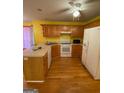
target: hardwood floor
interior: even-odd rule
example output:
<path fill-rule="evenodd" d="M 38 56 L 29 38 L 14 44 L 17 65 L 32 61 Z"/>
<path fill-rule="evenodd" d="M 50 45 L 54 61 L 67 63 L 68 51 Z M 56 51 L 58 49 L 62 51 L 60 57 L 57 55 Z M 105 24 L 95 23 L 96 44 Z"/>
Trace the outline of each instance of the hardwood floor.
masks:
<path fill-rule="evenodd" d="M 80 60 L 79 58 L 58 58 L 54 60 L 53 59 L 52 65 L 48 73 L 48 75 L 46 81 L 43 83 L 28 83 L 28 87 L 31 88 L 35 88 L 39 90 L 39 93 L 100 93 L 100 81 L 98 80 L 93 80 L 93 79 L 87 70 L 81 65 Z"/>

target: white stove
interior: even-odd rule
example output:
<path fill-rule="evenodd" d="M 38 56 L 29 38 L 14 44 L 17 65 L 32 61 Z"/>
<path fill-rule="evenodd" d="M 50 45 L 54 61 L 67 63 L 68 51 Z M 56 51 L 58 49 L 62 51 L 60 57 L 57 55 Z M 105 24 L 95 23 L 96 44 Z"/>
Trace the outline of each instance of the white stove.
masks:
<path fill-rule="evenodd" d="M 72 49 L 71 44 L 67 43 L 69 44 L 61 44 L 61 57 L 71 57 Z"/>
<path fill-rule="evenodd" d="M 66 33 L 62 34 L 61 35 L 60 41 L 61 45 L 61 50 L 60 48 L 61 52 L 59 53 L 61 53 L 61 57 L 71 57 L 72 50 L 71 43 L 71 38 L 70 34 L 64 34 Z"/>
<path fill-rule="evenodd" d="M 61 57 L 71 57 L 72 51 L 72 47 L 71 42 L 61 42 L 61 50 L 60 54 L 61 52 Z"/>

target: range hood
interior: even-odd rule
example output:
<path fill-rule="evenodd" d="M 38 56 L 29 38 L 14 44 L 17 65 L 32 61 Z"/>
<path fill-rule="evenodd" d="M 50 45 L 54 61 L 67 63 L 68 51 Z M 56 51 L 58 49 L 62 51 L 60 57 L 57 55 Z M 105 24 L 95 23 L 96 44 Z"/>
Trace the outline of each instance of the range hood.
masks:
<path fill-rule="evenodd" d="M 71 32 L 62 31 L 62 32 L 59 33 L 61 34 L 71 34 Z"/>

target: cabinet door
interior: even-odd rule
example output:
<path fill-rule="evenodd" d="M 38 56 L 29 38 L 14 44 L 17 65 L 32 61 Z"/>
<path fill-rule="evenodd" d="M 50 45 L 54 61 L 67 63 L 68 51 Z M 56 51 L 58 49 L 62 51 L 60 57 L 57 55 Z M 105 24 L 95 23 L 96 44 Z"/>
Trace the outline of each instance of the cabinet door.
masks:
<path fill-rule="evenodd" d="M 72 33 L 72 37 L 81 37 L 82 39 L 83 36 L 83 31 L 84 33 L 83 28 L 82 26 L 72 26 L 71 29 Z"/>
<path fill-rule="evenodd" d="M 46 37 L 56 37 L 60 36 L 60 32 L 58 31 L 57 26 L 53 25 L 47 25 L 43 26 L 43 36 Z"/>
<path fill-rule="evenodd" d="M 44 79 L 43 65 L 42 59 L 39 57 L 24 57 L 24 59 L 23 63 L 24 61 L 23 68 L 25 79 L 27 81 L 40 81 Z"/>
<path fill-rule="evenodd" d="M 60 57 L 60 45 L 53 45 L 51 50 L 52 56 L 52 58 L 59 57 Z"/>
<path fill-rule="evenodd" d="M 60 31 L 56 28 L 59 26 L 52 26 L 51 29 L 51 33 L 49 33 L 53 36 L 51 37 L 56 37 L 60 36 Z"/>
<path fill-rule="evenodd" d="M 43 36 L 46 37 L 48 37 L 48 29 L 46 25 L 42 25 Z"/>
<path fill-rule="evenodd" d="M 45 33 L 46 33 L 45 37 L 53 37 L 54 35 L 54 31 L 53 33 L 54 29 L 52 26 L 48 25 L 46 25 L 45 28 Z"/>
<path fill-rule="evenodd" d="M 43 65 L 44 71 L 44 75 L 46 78 L 48 71 L 48 54 L 47 52 L 43 58 Z"/>
<path fill-rule="evenodd" d="M 72 57 L 77 57 L 81 58 L 82 52 L 82 45 L 72 45 Z"/>
<path fill-rule="evenodd" d="M 61 25 L 59 25 L 58 28 L 59 31 L 62 31 L 67 32 L 71 30 L 71 26 Z"/>

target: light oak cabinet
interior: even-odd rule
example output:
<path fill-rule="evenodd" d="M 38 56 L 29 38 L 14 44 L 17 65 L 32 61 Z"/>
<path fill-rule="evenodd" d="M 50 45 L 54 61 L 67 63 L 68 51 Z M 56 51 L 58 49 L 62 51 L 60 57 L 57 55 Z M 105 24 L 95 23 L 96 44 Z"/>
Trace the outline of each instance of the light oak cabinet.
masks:
<path fill-rule="evenodd" d="M 83 26 L 72 26 L 71 29 L 72 34 L 70 35 L 73 37 L 78 37 L 83 38 L 84 31 Z"/>
<path fill-rule="evenodd" d="M 78 37 L 83 38 L 83 31 L 84 33 L 83 29 L 84 31 L 83 26 L 78 26 L 64 25 L 42 25 L 43 27 L 43 36 L 46 37 L 59 37 L 61 32 L 64 32 L 62 31 L 67 32 L 72 32 L 71 35 L 73 37 Z"/>
<path fill-rule="evenodd" d="M 59 30 L 61 32 L 62 31 L 66 32 L 71 31 L 71 26 L 67 25 L 59 25 L 57 30 Z"/>
<path fill-rule="evenodd" d="M 43 36 L 46 37 L 59 37 L 60 35 L 59 29 L 58 31 L 57 28 L 58 30 L 57 26 L 53 25 L 44 25 L 43 28 Z"/>
<path fill-rule="evenodd" d="M 46 78 L 48 71 L 48 54 L 47 52 L 43 58 L 43 65 L 44 71 L 44 75 Z"/>
<path fill-rule="evenodd" d="M 77 45 L 79 44 L 75 45 L 77 44 L 74 45 L 73 43 L 72 48 L 72 57 L 77 57 L 81 58 L 82 54 L 82 45 Z"/>
<path fill-rule="evenodd" d="M 37 81 L 41 81 L 45 80 L 45 76 L 47 75 L 48 67 L 48 60 L 47 56 L 48 57 L 46 52 L 46 55 L 42 57 L 24 57 L 23 62 L 24 62 L 23 65 L 23 69 L 24 73 L 23 71 L 24 75 L 25 81 L 30 81 L 28 82 L 35 81 L 33 82 Z"/>
<path fill-rule="evenodd" d="M 60 57 L 60 45 L 52 45 L 51 48 L 51 54 L 52 58 Z"/>

